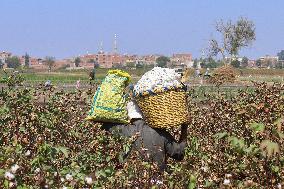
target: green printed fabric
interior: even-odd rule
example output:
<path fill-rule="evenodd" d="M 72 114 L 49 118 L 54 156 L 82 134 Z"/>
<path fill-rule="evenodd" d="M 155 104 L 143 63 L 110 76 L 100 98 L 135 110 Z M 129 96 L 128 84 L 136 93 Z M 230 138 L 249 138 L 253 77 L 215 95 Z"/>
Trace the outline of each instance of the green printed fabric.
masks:
<path fill-rule="evenodd" d="M 103 122 L 124 123 L 128 123 L 128 120 L 126 106 L 125 89 L 126 85 L 129 81 L 129 77 L 125 77 L 122 75 L 116 73 L 116 72 L 112 71 L 111 74 L 109 73 L 104 80 L 101 85 L 97 90 L 93 98 L 92 107 L 87 118 L 89 120 L 99 121 Z M 117 72 L 121 73 L 121 71 Z"/>

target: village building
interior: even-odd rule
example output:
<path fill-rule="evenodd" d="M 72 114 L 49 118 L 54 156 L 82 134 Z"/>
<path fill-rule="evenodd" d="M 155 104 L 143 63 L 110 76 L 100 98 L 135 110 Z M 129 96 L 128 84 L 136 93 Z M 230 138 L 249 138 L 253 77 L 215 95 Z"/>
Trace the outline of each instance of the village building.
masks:
<path fill-rule="evenodd" d="M 179 54 L 173 54 L 173 56 L 169 59 L 171 60 L 170 63 L 169 67 L 175 68 L 179 67 L 177 68 L 188 68 L 193 67 L 193 63 L 194 63 L 192 60 L 192 55 L 189 53 L 181 53 Z"/>

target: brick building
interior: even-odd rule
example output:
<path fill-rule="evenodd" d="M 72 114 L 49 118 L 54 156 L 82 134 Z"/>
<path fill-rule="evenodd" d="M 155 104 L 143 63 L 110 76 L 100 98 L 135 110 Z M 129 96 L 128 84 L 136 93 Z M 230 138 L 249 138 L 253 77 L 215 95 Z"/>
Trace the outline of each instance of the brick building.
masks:
<path fill-rule="evenodd" d="M 248 67 L 251 68 L 257 67 L 256 64 L 256 60 L 248 60 Z"/>
<path fill-rule="evenodd" d="M 171 61 L 170 66 L 173 67 L 179 66 L 188 67 L 193 67 L 192 55 L 189 53 L 181 53 L 177 54 L 173 54 L 173 55 L 170 59 Z"/>
<path fill-rule="evenodd" d="M 11 57 L 12 53 L 7 52 L 3 51 L 1 52 L 0 53 L 0 59 L 1 65 L 0 66 L 3 67 L 1 66 L 6 67 L 6 63 L 5 65 L 7 58 Z"/>
<path fill-rule="evenodd" d="M 162 55 L 146 55 L 139 57 L 137 60 L 138 62 L 146 65 L 155 65 L 156 63 L 156 59 Z"/>
<path fill-rule="evenodd" d="M 80 55 L 80 59 L 81 61 L 80 66 L 88 68 L 92 68 L 94 66 L 94 62 L 98 63 L 100 67 L 105 68 L 119 67 L 123 65 L 124 65 L 126 59 L 127 58 L 122 55 L 115 53 L 109 53 L 101 52 L 101 51 L 96 54 L 89 54 L 81 56 Z"/>
<path fill-rule="evenodd" d="M 278 61 L 278 56 L 271 56 L 267 55 L 259 58 L 261 62 L 261 67 L 268 68 L 266 67 L 273 68 L 276 66 L 276 65 Z"/>

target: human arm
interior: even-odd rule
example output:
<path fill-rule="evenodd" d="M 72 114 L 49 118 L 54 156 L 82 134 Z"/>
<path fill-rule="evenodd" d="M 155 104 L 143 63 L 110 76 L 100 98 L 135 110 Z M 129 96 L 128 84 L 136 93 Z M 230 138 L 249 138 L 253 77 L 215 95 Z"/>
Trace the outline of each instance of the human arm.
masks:
<path fill-rule="evenodd" d="M 187 135 L 187 133 L 188 125 L 184 124 L 181 126 L 181 133 L 179 141 L 181 143 L 182 142 L 186 142 L 187 140 L 188 133 Z"/>
<path fill-rule="evenodd" d="M 159 132 L 160 136 L 164 137 L 165 142 L 164 146 L 165 145 L 166 154 L 170 157 L 176 160 L 182 160 L 184 156 L 184 152 L 187 145 L 186 140 L 187 139 L 183 139 L 187 137 L 185 135 L 181 136 L 182 140 L 181 139 L 178 143 L 171 134 L 164 130 L 160 130 Z M 185 129 L 184 127 L 183 130 Z"/>

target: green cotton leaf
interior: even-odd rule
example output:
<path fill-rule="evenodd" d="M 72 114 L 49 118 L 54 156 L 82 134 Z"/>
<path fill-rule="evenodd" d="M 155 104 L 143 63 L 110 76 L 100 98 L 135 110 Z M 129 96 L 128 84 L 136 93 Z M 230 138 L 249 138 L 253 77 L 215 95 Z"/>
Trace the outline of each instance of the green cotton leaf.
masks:
<path fill-rule="evenodd" d="M 253 155 L 258 153 L 260 149 L 254 144 L 251 144 L 249 147 L 244 150 L 247 154 L 249 154 Z"/>
<path fill-rule="evenodd" d="M 205 184 L 205 188 L 207 188 L 212 187 L 214 183 L 211 181 L 206 180 Z"/>
<path fill-rule="evenodd" d="M 0 169 L 0 177 L 3 177 L 5 173 L 5 170 L 4 169 Z"/>
<path fill-rule="evenodd" d="M 228 136 L 228 133 L 227 132 L 223 132 L 221 133 L 217 133 L 214 135 L 212 136 L 216 139 L 220 139 L 224 138 Z"/>
<path fill-rule="evenodd" d="M 120 153 L 119 156 L 119 163 L 123 163 L 124 161 L 124 157 L 123 153 Z"/>
<path fill-rule="evenodd" d="M 276 173 L 278 173 L 280 170 L 279 166 L 276 166 L 272 165 L 271 170 Z"/>
<path fill-rule="evenodd" d="M 65 158 L 68 158 L 69 155 L 68 148 L 64 147 L 58 147 L 55 149 L 59 152 L 62 152 L 64 154 Z"/>
<path fill-rule="evenodd" d="M 189 183 L 188 188 L 189 189 L 195 189 L 196 187 L 196 183 Z"/>
<path fill-rule="evenodd" d="M 40 157 L 36 157 L 31 161 L 31 165 L 35 165 L 40 163 Z"/>
<path fill-rule="evenodd" d="M 28 189 L 30 188 L 25 185 L 22 186 L 17 186 L 17 189 Z"/>
<path fill-rule="evenodd" d="M 277 132 L 277 133 L 280 139 L 283 139 L 284 138 L 284 134 L 282 132 L 278 131 Z"/>
<path fill-rule="evenodd" d="M 281 139 L 283 139 L 284 138 L 284 134 L 280 131 L 282 130 L 278 130 L 274 128 L 273 130 L 272 128 L 272 134 L 280 138 Z"/>
<path fill-rule="evenodd" d="M 128 154 L 128 153 L 130 150 L 130 146 L 128 144 L 124 144 L 126 145 L 123 145 L 124 153 L 127 154 Z"/>
<path fill-rule="evenodd" d="M 79 179 L 84 181 L 84 179 L 86 176 L 86 175 L 81 173 L 77 173 L 76 176 L 76 178 L 80 178 Z"/>
<path fill-rule="evenodd" d="M 102 176 L 103 177 L 107 177 L 107 176 L 104 170 L 101 170 L 96 172 L 96 176 L 98 177 Z"/>
<path fill-rule="evenodd" d="M 0 115 L 4 115 L 9 113 L 9 109 L 6 105 L 2 105 L 2 107 L 0 109 Z"/>
<path fill-rule="evenodd" d="M 196 177 L 193 175 L 191 175 L 190 178 L 190 182 L 196 183 Z"/>
<path fill-rule="evenodd" d="M 253 122 L 250 126 L 250 127 L 253 131 L 257 133 L 258 132 L 263 132 L 265 129 L 265 125 L 263 123 L 259 123 Z"/>
<path fill-rule="evenodd" d="M 272 142 L 269 140 L 263 140 L 260 145 L 260 149 L 261 149 L 264 156 L 269 157 L 273 156 L 280 153 L 279 143 L 278 145 L 278 143 Z"/>
<path fill-rule="evenodd" d="M 196 177 L 193 175 L 190 176 L 190 181 L 188 187 L 186 188 L 191 189 L 195 189 L 196 187 Z"/>
<path fill-rule="evenodd" d="M 283 123 L 284 119 L 283 117 L 279 118 L 274 122 L 274 125 L 276 125 L 278 130 L 281 130 L 281 124 Z"/>
<path fill-rule="evenodd" d="M 111 161 L 111 157 L 109 156 L 106 157 L 106 162 L 110 162 Z"/>
<path fill-rule="evenodd" d="M 9 181 L 7 180 L 5 180 L 4 183 L 5 188 L 9 188 Z"/>
<path fill-rule="evenodd" d="M 26 131 L 25 127 L 20 127 L 19 131 L 24 132 Z"/>
<path fill-rule="evenodd" d="M 229 137 L 228 140 L 230 143 L 232 147 L 236 148 L 240 148 L 241 149 L 245 147 L 245 143 L 243 139 L 237 139 L 239 138 L 232 136 L 234 137 Z"/>
<path fill-rule="evenodd" d="M 109 175 L 111 175 L 114 171 L 113 167 L 110 167 L 106 169 L 105 170 L 104 172 Z"/>
<path fill-rule="evenodd" d="M 219 139 L 221 139 L 229 135 L 228 134 L 227 132 L 221 132 L 223 133 L 218 133 L 213 136 Z"/>

